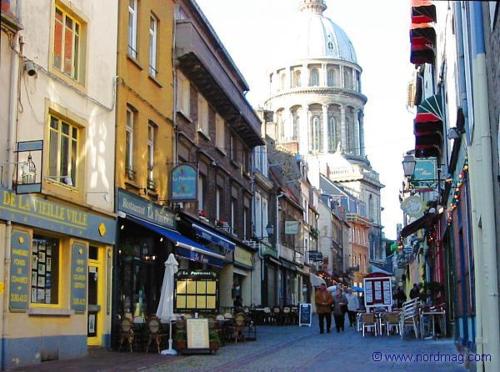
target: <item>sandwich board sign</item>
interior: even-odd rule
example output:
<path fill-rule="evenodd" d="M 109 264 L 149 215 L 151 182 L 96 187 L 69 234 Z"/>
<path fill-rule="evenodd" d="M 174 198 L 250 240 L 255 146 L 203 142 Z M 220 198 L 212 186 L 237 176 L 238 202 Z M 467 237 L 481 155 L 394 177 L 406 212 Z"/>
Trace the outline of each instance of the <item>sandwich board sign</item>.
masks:
<path fill-rule="evenodd" d="M 299 306 L 299 326 L 309 326 L 310 328 L 312 321 L 312 307 L 310 303 L 300 303 Z"/>

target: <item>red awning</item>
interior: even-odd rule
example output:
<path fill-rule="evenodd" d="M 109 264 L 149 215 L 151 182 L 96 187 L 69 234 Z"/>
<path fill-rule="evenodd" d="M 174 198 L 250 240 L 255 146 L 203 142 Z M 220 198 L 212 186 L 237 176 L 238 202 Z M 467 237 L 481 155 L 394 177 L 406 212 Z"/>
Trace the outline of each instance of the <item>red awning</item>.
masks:
<path fill-rule="evenodd" d="M 414 135 L 433 135 L 435 134 L 441 136 L 442 138 L 443 128 L 441 119 L 432 113 L 418 113 L 414 121 Z"/>
<path fill-rule="evenodd" d="M 411 55 L 410 59 L 413 64 L 433 63 L 435 55 L 436 34 L 432 25 L 428 23 L 417 24 L 413 23 L 410 30 Z"/>
<path fill-rule="evenodd" d="M 421 23 L 436 22 L 437 17 L 436 16 L 436 7 L 433 5 L 431 0 L 412 0 L 412 23 Z"/>

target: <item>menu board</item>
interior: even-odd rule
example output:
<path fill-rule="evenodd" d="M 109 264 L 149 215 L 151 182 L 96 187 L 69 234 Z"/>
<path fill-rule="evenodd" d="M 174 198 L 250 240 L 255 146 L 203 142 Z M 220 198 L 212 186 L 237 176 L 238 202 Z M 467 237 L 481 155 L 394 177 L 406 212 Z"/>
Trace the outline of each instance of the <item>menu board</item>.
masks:
<path fill-rule="evenodd" d="M 83 313 L 86 311 L 87 299 L 87 264 L 88 252 L 87 245 L 82 242 L 73 242 L 71 249 L 71 308 L 77 313 Z"/>
<path fill-rule="evenodd" d="M 365 278 L 364 280 L 365 302 L 365 306 L 392 306 L 392 292 L 391 277 L 379 277 Z"/>
<path fill-rule="evenodd" d="M 187 319 L 187 343 L 188 349 L 209 349 L 209 330 L 208 319 Z"/>
<path fill-rule="evenodd" d="M 179 270 L 175 277 L 175 308 L 177 312 L 189 312 L 193 311 L 202 312 L 212 312 L 217 310 L 218 282 L 216 273 L 208 271 L 199 271 Z"/>
<path fill-rule="evenodd" d="M 29 259 L 30 245 L 31 241 L 29 233 L 16 229 L 12 229 L 11 248 L 10 278 L 9 293 L 9 310 L 15 312 L 24 312 L 28 309 L 29 293 L 29 270 L 30 266 Z"/>
<path fill-rule="evenodd" d="M 299 304 L 299 326 L 309 326 L 310 328 L 312 321 L 312 307 L 310 303 L 303 303 Z"/>

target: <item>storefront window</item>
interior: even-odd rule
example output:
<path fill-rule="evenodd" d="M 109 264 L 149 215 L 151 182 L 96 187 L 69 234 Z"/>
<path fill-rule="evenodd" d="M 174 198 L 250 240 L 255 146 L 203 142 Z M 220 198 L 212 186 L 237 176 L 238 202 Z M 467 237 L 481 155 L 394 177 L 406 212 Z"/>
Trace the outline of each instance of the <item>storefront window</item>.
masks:
<path fill-rule="evenodd" d="M 59 239 L 39 236 L 34 235 L 32 246 L 31 297 L 31 303 L 46 304 L 58 304 L 59 254 L 59 247 L 60 243 Z"/>

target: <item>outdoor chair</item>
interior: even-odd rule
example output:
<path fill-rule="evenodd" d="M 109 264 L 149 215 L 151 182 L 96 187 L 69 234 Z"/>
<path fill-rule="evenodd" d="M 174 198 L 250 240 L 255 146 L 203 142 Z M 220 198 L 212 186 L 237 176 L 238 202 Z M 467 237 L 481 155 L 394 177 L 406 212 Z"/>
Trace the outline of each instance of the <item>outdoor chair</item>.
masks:
<path fill-rule="evenodd" d="M 416 338 L 419 338 L 419 320 L 418 303 L 418 299 L 413 299 L 404 303 L 402 309 L 400 316 L 400 332 L 401 338 L 404 338 L 406 328 L 413 329 Z"/>
<path fill-rule="evenodd" d="M 377 336 L 378 332 L 377 321 L 376 317 L 374 313 L 363 313 L 365 314 L 361 314 L 361 326 L 363 338 L 365 335 L 365 330 L 368 331 L 372 330 L 375 336 Z"/>
<path fill-rule="evenodd" d="M 296 306 L 292 306 L 290 307 L 290 311 L 291 321 L 293 325 L 299 324 L 298 323 L 298 307 Z"/>
<path fill-rule="evenodd" d="M 152 342 L 156 343 L 158 354 L 161 350 L 161 341 L 163 337 L 168 337 L 168 334 L 162 333 L 162 329 L 160 320 L 157 316 L 152 316 L 147 323 L 147 328 L 149 335 L 146 350 L 147 353 Z"/>
<path fill-rule="evenodd" d="M 282 317 L 282 321 L 284 325 L 290 325 L 291 321 L 291 310 L 289 306 L 285 306 L 284 308 L 283 306 Z"/>
<path fill-rule="evenodd" d="M 381 320 L 380 327 L 381 325 L 380 330 L 381 334 L 383 334 L 383 328 L 385 327 L 387 335 L 389 335 L 391 331 L 395 330 L 399 335 L 400 331 L 400 313 L 398 312 L 389 312 L 383 314 Z"/>
<path fill-rule="evenodd" d="M 274 308 L 273 306 L 272 313 L 273 323 L 275 323 L 277 325 L 282 325 L 282 313 L 280 307 L 276 306 Z"/>
<path fill-rule="evenodd" d="M 272 323 L 273 319 L 271 311 L 272 310 L 268 307 L 266 307 L 262 310 L 264 311 L 263 320 L 264 323 L 269 325 L 270 324 Z"/>
<path fill-rule="evenodd" d="M 246 322 L 246 318 L 244 314 L 245 313 L 237 313 L 234 318 L 233 331 L 233 337 L 236 343 L 239 341 L 245 341 L 244 330 L 245 330 Z"/>
<path fill-rule="evenodd" d="M 131 353 L 133 350 L 134 334 L 132 321 L 128 318 L 124 318 L 121 320 L 120 327 L 120 335 L 121 333 L 119 351 L 121 351 L 123 343 L 127 341 Z"/>

